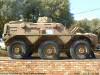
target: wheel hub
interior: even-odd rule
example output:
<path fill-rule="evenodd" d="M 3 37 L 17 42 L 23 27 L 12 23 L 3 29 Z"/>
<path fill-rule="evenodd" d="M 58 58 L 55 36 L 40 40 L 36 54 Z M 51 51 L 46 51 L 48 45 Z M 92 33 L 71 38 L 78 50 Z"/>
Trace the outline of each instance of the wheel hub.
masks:
<path fill-rule="evenodd" d="M 52 49 L 48 49 L 47 52 L 48 54 L 52 54 L 53 53 Z"/>
<path fill-rule="evenodd" d="M 56 52 L 56 48 L 54 46 L 50 45 L 46 48 L 45 52 L 46 50 L 46 55 L 49 56 L 51 56 L 55 54 Z"/>
<path fill-rule="evenodd" d="M 22 50 L 20 45 L 16 44 L 13 49 L 15 54 L 17 55 L 21 54 Z"/>
<path fill-rule="evenodd" d="M 18 54 L 20 53 L 20 49 L 19 48 L 15 48 L 15 53 Z"/>
<path fill-rule="evenodd" d="M 87 48 L 85 46 L 81 45 L 79 49 L 79 53 L 81 54 L 85 54 L 87 52 Z"/>

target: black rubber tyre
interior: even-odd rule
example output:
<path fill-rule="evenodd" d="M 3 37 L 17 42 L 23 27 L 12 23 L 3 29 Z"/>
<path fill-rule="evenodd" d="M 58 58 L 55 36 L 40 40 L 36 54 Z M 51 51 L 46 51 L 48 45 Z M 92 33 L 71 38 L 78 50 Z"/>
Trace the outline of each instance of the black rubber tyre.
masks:
<path fill-rule="evenodd" d="M 38 50 L 38 52 L 40 56 L 41 59 L 48 59 L 52 60 L 55 59 L 59 59 L 59 54 L 60 56 L 59 52 L 60 54 L 59 50 L 60 52 L 58 44 L 56 42 L 52 41 L 45 41 L 45 42 L 41 44 Z"/>
<path fill-rule="evenodd" d="M 70 52 L 66 51 L 67 57 L 70 58 L 71 58 L 70 51 L 68 51 Z"/>
<path fill-rule="evenodd" d="M 77 41 L 76 41 L 71 45 L 70 50 L 71 57 L 74 59 L 86 59 L 95 58 L 95 56 L 90 45 L 87 41 L 81 40 Z"/>
<path fill-rule="evenodd" d="M 28 51 L 28 47 L 25 43 L 25 42 L 18 40 L 17 41 L 13 41 L 7 48 L 8 54 L 11 58 L 16 59 L 29 58 L 27 57 L 31 56 L 31 54 L 29 50 Z M 18 49 L 18 53 L 16 52 Z"/>

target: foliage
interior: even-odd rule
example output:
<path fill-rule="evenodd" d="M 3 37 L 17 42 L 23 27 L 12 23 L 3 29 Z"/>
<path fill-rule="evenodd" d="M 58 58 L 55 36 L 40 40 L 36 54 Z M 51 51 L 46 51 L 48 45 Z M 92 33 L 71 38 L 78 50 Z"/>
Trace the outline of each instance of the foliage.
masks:
<path fill-rule="evenodd" d="M 40 9 L 40 15 L 43 16 L 47 16 L 52 18 L 54 20 L 52 21 L 59 22 L 60 22 L 68 27 L 70 26 L 73 21 L 73 18 L 71 13 L 70 12 L 69 5 L 69 1 L 67 0 L 62 0 L 64 1 L 60 0 L 41 0 L 42 2 L 41 1 L 42 5 L 41 3 L 42 7 L 41 5 L 42 9 Z M 45 1 L 45 2 L 44 3 L 44 1 Z"/>
<path fill-rule="evenodd" d="M 100 34 L 100 19 L 95 19 L 91 20 L 83 19 L 85 20 L 76 21 L 75 24 L 76 25 L 80 27 L 80 31 L 83 32 L 89 32 L 97 34 Z"/>
<path fill-rule="evenodd" d="M 83 32 L 90 32 L 89 21 L 86 19 L 78 21 L 76 23 L 79 28 L 80 26 L 80 31 Z"/>

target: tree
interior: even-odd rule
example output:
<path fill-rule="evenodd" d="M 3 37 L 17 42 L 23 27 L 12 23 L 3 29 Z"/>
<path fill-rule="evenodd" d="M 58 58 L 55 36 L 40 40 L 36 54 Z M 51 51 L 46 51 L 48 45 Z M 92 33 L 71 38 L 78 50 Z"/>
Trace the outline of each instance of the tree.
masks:
<path fill-rule="evenodd" d="M 78 25 L 76 26 L 80 27 L 80 32 L 91 32 L 90 23 L 90 21 L 86 19 L 83 20 L 77 21 L 76 20 L 75 25 Z"/>
<path fill-rule="evenodd" d="M 69 4 L 70 6 L 69 1 L 70 0 L 62 0 L 64 1 L 60 0 L 40 0 L 42 1 L 41 4 L 42 2 L 41 7 L 43 8 L 40 8 L 40 12 L 41 16 L 47 16 L 52 18 L 53 20 L 53 21 L 62 23 L 63 24 L 67 26 L 68 28 L 70 26 L 73 21 L 73 18 L 71 13 L 70 12 Z"/>
<path fill-rule="evenodd" d="M 91 26 L 91 32 L 98 33 L 100 33 L 100 29 L 96 30 L 100 25 L 100 19 L 96 19 L 98 18 L 91 20 L 90 24 Z"/>

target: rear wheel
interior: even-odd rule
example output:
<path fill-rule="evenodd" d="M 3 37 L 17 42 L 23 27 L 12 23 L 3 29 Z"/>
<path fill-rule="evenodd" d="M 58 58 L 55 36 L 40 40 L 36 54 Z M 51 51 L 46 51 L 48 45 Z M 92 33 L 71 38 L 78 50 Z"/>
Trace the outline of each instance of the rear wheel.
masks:
<path fill-rule="evenodd" d="M 91 48 L 89 43 L 88 42 L 83 40 L 78 40 L 80 41 L 75 41 L 72 45 L 70 49 L 70 53 L 72 58 L 75 59 L 84 59 L 91 58 L 95 58 L 95 56 L 92 50 L 92 48 Z"/>
<path fill-rule="evenodd" d="M 59 47 L 57 43 L 53 41 L 47 41 L 43 43 L 42 43 L 39 48 L 38 51 L 41 59 L 58 59 L 59 57 L 59 52 L 60 54 L 59 50 Z"/>
<path fill-rule="evenodd" d="M 8 53 L 8 55 L 12 58 L 17 59 L 26 58 L 30 56 L 31 56 L 30 51 L 29 53 L 28 47 L 25 43 L 25 42 L 18 40 L 19 41 L 14 41 L 7 47 Z"/>

